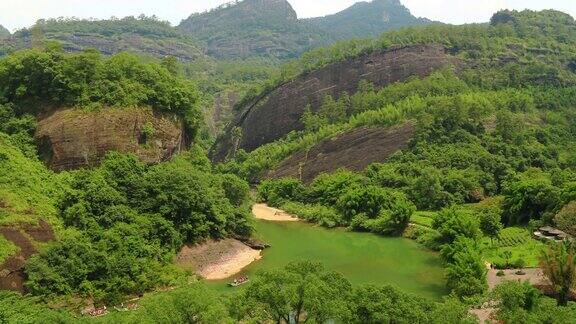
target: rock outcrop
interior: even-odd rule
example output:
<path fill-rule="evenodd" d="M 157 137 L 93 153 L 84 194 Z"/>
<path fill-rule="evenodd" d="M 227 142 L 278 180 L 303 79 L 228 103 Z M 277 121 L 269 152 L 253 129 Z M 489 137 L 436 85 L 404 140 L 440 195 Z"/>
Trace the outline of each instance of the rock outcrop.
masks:
<path fill-rule="evenodd" d="M 275 169 L 266 174 L 266 178 L 273 178 L 292 177 L 300 179 L 305 183 L 309 183 L 318 175 L 325 172 L 330 173 L 342 168 L 354 171 L 362 171 L 370 164 L 378 162 L 384 162 L 392 155 L 407 146 L 414 133 L 414 127 L 411 122 L 400 126 L 389 128 L 360 128 L 342 134 L 334 138 L 325 140 L 308 150 L 298 152 L 287 158 Z"/>
<path fill-rule="evenodd" d="M 35 136 L 39 147 L 39 154 L 51 169 L 59 171 L 95 166 L 110 151 L 117 151 L 127 153 L 133 153 L 146 163 L 157 163 L 168 160 L 176 153 L 187 145 L 184 129 L 180 120 L 173 116 L 154 114 L 151 108 L 104 108 L 98 111 L 86 111 L 78 109 L 57 110 L 48 116 L 40 118 Z"/>
<path fill-rule="evenodd" d="M 293 130 L 303 130 L 303 125 L 300 120 L 307 104 L 314 112 L 319 109 L 325 96 L 330 95 L 336 98 L 345 92 L 352 95 L 356 92 L 360 81 L 366 80 L 372 83 L 377 87 L 382 87 L 397 81 L 403 81 L 413 76 L 424 77 L 453 63 L 455 59 L 446 53 L 444 47 L 437 45 L 418 45 L 414 46 L 372 52 L 355 58 L 333 64 L 299 77 L 292 81 L 282 85 L 241 110 L 237 117 L 228 127 L 226 132 L 217 142 L 211 153 L 212 158 L 216 161 L 223 161 L 237 148 L 251 151 L 262 145 L 281 139 Z M 242 138 L 236 138 L 240 132 Z"/>

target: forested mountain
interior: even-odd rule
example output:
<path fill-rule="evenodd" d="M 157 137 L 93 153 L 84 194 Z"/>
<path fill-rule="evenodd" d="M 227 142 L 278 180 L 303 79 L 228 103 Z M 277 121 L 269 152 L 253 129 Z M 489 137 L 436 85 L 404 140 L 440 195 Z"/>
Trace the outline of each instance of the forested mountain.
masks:
<path fill-rule="evenodd" d="M 5 38 L 10 36 L 10 32 L 6 28 L 1 25 L 0 26 L 0 39 Z"/>
<path fill-rule="evenodd" d="M 330 42 L 329 36 L 308 24 L 298 20 L 296 13 L 287 0 L 247 0 L 222 6 L 206 13 L 194 14 L 180 24 L 177 28 L 186 32 L 205 43 L 207 54 L 219 58 L 243 58 L 251 56 L 269 56 L 281 58 L 292 58 L 310 48 L 326 45 Z"/>
<path fill-rule="evenodd" d="M 576 236 L 576 23 L 571 16 L 557 11 L 500 11 L 488 23 L 457 26 L 432 24 L 388 31 L 374 39 L 347 40 L 299 54 L 310 46 L 334 41 L 328 30 L 349 16 L 349 35 L 357 36 L 363 28 L 356 14 L 384 7 L 418 26 L 427 21 L 411 19 L 395 0 L 358 4 L 344 13 L 314 21 L 298 19 L 286 0 L 246 0 L 186 19 L 179 30 L 149 17 L 94 22 L 77 20 L 43 21 L 11 37 L 10 46 L 32 46 L 0 56 L 0 288 L 17 292 L 0 291 L 0 323 L 281 323 L 478 323 L 471 311 L 489 304 L 492 319 L 506 323 L 571 323 L 576 316 L 576 304 L 569 299 L 576 275 L 576 244 L 559 236 L 539 241 L 532 236 L 550 225 Z M 236 101 L 234 119 L 213 148 L 213 162 L 206 153 L 211 142 L 203 137 L 201 109 L 214 95 L 222 106 Z M 182 251 L 196 248 L 207 268 L 225 271 L 230 287 L 218 280 L 205 285 L 199 273 L 178 263 Z M 232 240 L 262 257 L 258 262 L 273 261 L 256 272 L 230 266 L 244 256 L 239 252 L 208 249 L 210 243 Z M 329 233 L 321 245 L 336 262 L 324 265 L 291 253 L 296 239 L 318 259 L 326 257 L 310 244 L 302 228 Z M 190 44 L 190 52 L 210 43 L 211 34 L 217 40 L 210 55 L 244 60 L 215 60 L 202 55 L 168 57 L 165 40 Z M 307 222 L 277 223 L 255 219 L 250 213 L 255 199 Z M 380 248 L 368 255 L 368 244 L 401 241 L 427 255 L 422 267 L 411 262 L 417 256 L 401 244 L 388 260 Z M 403 269 L 395 269 L 398 262 L 417 268 L 411 283 L 424 290 L 411 294 L 394 287 Z M 281 235 L 292 225 L 298 230 L 281 249 L 273 242 L 270 253 L 258 254 L 268 231 Z M 357 246 L 361 254 L 333 258 L 336 235 L 351 234 L 340 243 Z M 99 50 L 78 48 L 77 40 L 120 41 L 121 47 L 105 42 Z M 333 267 L 349 268 L 356 257 L 360 282 L 347 278 Z M 372 282 L 371 272 L 381 272 L 384 266 L 395 272 L 384 282 Z M 127 39 L 136 39 L 125 50 L 156 55 L 159 59 L 119 52 Z M 381 266 L 368 269 L 367 258 L 383 259 Z M 543 279 L 534 286 L 511 278 L 533 278 Z M 385 29 L 380 19 L 366 12 L 366 19 Z M 434 266 L 440 276 L 421 282 Z M 435 300 L 423 296 L 430 288 L 440 292 Z M 199 47 L 189 32 L 199 32 Z M 506 282 L 493 289 L 494 277 Z M 287 63 L 276 58 L 300 57 Z M 370 240 L 358 245 L 360 235 Z M 64 46 L 46 40 L 64 40 Z"/>
<path fill-rule="evenodd" d="M 184 20 L 176 28 L 154 17 L 126 17 L 121 19 L 93 20 L 70 18 L 39 20 L 34 26 L 17 31 L 8 39 L 0 42 L 0 55 L 4 55 L 12 50 L 32 47 L 46 40 L 60 41 L 67 52 L 78 52 L 88 48 L 95 48 L 107 55 L 112 55 L 122 51 L 128 51 L 160 58 L 173 55 L 183 61 L 193 61 L 206 55 L 218 59 L 242 59 L 256 57 L 263 57 L 284 59 L 295 58 L 307 50 L 327 45 L 343 39 L 373 37 L 386 30 L 407 26 L 431 23 L 427 20 L 416 18 L 396 0 L 380 0 L 359 3 L 337 14 L 325 17 L 310 19 L 298 19 L 297 14 L 287 0 L 245 0 L 224 5 L 204 13 L 197 13 Z M 10 36 L 7 32 L 0 29 L 0 37 Z"/>
<path fill-rule="evenodd" d="M 296 13 L 287 0 L 246 0 L 225 5 L 206 13 L 194 14 L 180 24 L 180 29 L 205 42 L 208 55 L 220 58 L 234 58 L 252 56 L 271 56 L 281 58 L 294 58 L 309 49 L 333 43 L 344 39 L 373 37 L 386 30 L 431 22 L 425 19 L 419 19 L 411 15 L 409 11 L 396 0 L 380 0 L 359 3 L 337 14 L 325 17 L 309 19 L 298 19 Z"/>
<path fill-rule="evenodd" d="M 357 38 L 368 38 L 375 37 L 388 30 L 411 26 L 432 23 L 427 19 L 414 17 L 407 8 L 403 6 L 399 0 L 371 0 L 373 1 L 360 2 L 356 3 L 352 6 L 338 13 L 324 17 L 312 18 L 307 20 L 315 26 L 324 31 L 330 36 L 332 40 L 341 40 Z"/>
<path fill-rule="evenodd" d="M 121 19 L 99 20 L 90 20 L 70 18 L 59 19 L 39 20 L 34 26 L 17 31 L 10 39 L 0 42 L 0 56 L 10 50 L 39 46 L 45 40 L 59 41 L 67 52 L 79 52 L 85 49 L 94 48 L 106 55 L 111 55 L 124 51 L 148 55 L 158 58 L 169 56 L 174 56 L 183 61 L 190 61 L 203 56 L 203 52 L 196 41 L 174 28 L 167 22 L 161 21 L 154 17 L 139 16 L 141 17 L 126 17 Z"/>

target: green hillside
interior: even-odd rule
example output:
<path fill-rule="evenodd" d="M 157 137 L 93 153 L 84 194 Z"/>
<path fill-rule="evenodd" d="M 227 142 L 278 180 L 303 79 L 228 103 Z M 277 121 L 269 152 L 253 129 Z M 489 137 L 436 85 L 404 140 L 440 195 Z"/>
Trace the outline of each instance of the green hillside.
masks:
<path fill-rule="evenodd" d="M 410 26 L 428 24 L 432 23 L 429 19 L 418 18 L 414 17 L 407 8 L 403 6 L 399 0 L 371 0 L 373 1 L 360 2 L 356 3 L 352 6 L 338 13 L 324 17 L 312 18 L 307 20 L 313 25 L 326 32 L 333 40 L 342 40 L 358 38 L 370 38 L 378 36 L 382 33 L 389 30 Z"/>
<path fill-rule="evenodd" d="M 6 38 L 10 36 L 10 32 L 6 28 L 1 25 L 0 26 L 0 39 Z"/>
<path fill-rule="evenodd" d="M 294 58 L 308 49 L 328 44 L 330 41 L 328 36 L 308 24 L 298 20 L 296 13 L 288 2 L 284 0 L 246 0 L 235 4 L 225 5 L 205 13 L 194 14 L 179 24 L 179 29 L 204 42 L 208 55 L 220 58 L 243 58 L 253 56 L 265 56 L 283 58 Z"/>
<path fill-rule="evenodd" d="M 74 18 L 39 20 L 34 26 L 17 31 L 10 40 L 3 41 L 0 45 L 0 55 L 4 54 L 11 49 L 19 49 L 37 46 L 41 46 L 42 42 L 46 40 L 59 41 L 67 52 L 80 52 L 86 49 L 94 48 L 107 55 L 112 55 L 124 51 L 161 58 L 168 56 L 174 56 L 183 61 L 192 61 L 204 56 L 202 50 L 196 42 L 186 35 L 179 32 L 167 22 L 159 20 L 155 17 L 142 16 L 136 17 L 127 17 L 120 19 L 98 20 L 87 20 Z"/>

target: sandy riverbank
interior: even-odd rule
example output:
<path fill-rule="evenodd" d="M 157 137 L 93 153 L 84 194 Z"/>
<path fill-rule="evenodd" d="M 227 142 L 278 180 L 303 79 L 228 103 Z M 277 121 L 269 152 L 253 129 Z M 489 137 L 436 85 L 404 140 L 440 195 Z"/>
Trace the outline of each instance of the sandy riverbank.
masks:
<path fill-rule="evenodd" d="M 252 212 L 255 218 L 264 220 L 273 221 L 290 222 L 299 221 L 300 219 L 281 210 L 267 206 L 266 204 L 255 204 L 252 209 Z"/>
<path fill-rule="evenodd" d="M 184 268 L 193 270 L 201 277 L 208 280 L 219 280 L 228 278 L 238 273 L 244 268 L 253 262 L 261 258 L 261 251 L 253 249 L 238 240 L 229 239 L 218 241 L 209 241 L 205 243 L 197 245 L 183 247 L 177 256 L 176 263 Z"/>

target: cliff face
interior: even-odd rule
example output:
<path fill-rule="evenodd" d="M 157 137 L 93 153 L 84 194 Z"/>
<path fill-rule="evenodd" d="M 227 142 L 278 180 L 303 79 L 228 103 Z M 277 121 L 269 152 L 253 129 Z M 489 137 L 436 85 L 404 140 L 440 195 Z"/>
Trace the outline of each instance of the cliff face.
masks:
<path fill-rule="evenodd" d="M 298 152 L 287 158 L 274 170 L 270 171 L 265 178 L 274 178 L 291 177 L 299 179 L 306 183 L 310 182 L 318 175 L 325 172 L 333 172 L 341 168 L 356 171 L 362 171 L 369 165 L 376 162 L 384 162 L 392 155 L 407 146 L 414 132 L 414 127 L 410 122 L 400 126 L 389 128 L 361 128 L 350 131 L 331 139 L 325 140 L 308 150 Z"/>
<path fill-rule="evenodd" d="M 244 108 L 228 128 L 226 133 L 218 140 L 212 152 L 213 160 L 220 161 L 226 159 L 236 147 L 247 151 L 251 151 L 264 144 L 279 140 L 293 130 L 302 130 L 303 126 L 300 120 L 306 106 L 310 104 L 312 111 L 317 111 L 320 107 L 325 96 L 330 95 L 336 98 L 344 92 L 354 95 L 361 80 L 368 80 L 377 87 L 382 87 L 394 82 L 403 81 L 412 76 L 424 77 L 450 64 L 454 60 L 445 51 L 442 46 L 434 45 L 420 45 L 384 51 L 378 51 L 345 61 L 333 64 L 306 75 L 301 76 L 293 81 L 282 85 L 258 101 Z M 238 127 L 241 131 L 241 138 L 233 138 L 233 133 L 238 133 Z"/>
<path fill-rule="evenodd" d="M 169 159 L 186 145 L 185 135 L 181 122 L 174 117 L 154 114 L 151 109 L 134 108 L 120 109 L 107 109 L 91 112 L 76 109 L 60 110 L 46 117 L 40 119 L 35 137 L 39 146 L 39 151 L 42 158 L 51 168 L 57 171 L 74 169 L 97 165 L 109 150 L 135 154 L 143 161 L 149 163 L 158 163 Z"/>

